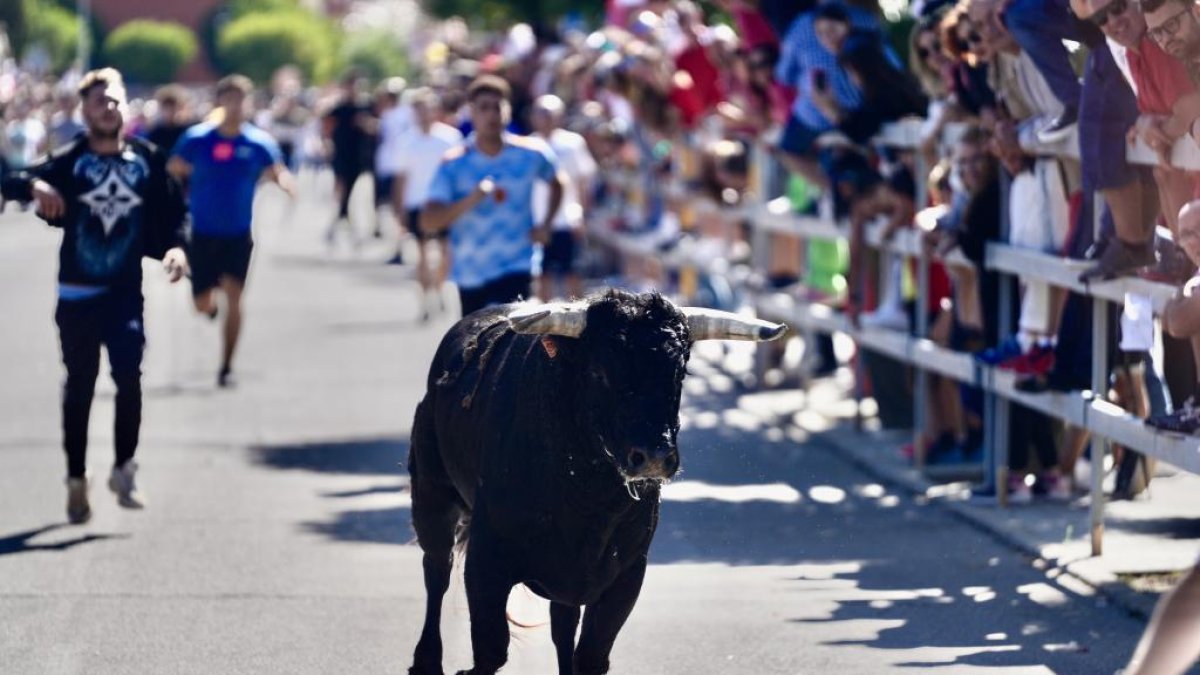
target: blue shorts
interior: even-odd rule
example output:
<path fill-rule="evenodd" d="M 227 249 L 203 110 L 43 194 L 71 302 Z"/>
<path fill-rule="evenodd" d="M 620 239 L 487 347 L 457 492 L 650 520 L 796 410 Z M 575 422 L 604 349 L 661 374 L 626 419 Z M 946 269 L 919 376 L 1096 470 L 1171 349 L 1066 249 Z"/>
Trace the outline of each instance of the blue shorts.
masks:
<path fill-rule="evenodd" d="M 788 120 L 779 143 L 779 148 L 788 154 L 804 156 L 813 154 L 815 141 L 824 132 L 816 130 L 801 121 L 793 114 Z"/>

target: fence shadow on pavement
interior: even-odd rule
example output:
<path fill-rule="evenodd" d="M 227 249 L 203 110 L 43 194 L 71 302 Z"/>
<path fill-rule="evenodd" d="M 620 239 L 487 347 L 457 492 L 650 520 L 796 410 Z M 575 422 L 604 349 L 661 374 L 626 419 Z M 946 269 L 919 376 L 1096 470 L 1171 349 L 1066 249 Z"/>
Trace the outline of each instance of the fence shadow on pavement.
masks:
<path fill-rule="evenodd" d="M 409 445 L 408 439 L 400 437 L 373 437 L 365 438 L 253 447 L 254 461 L 262 465 L 285 471 L 304 471 L 322 474 L 356 476 L 373 482 L 362 487 L 321 491 L 319 496 L 357 506 L 358 500 L 367 500 L 371 506 L 366 508 L 351 508 L 337 512 L 330 520 L 301 522 L 299 526 L 302 530 L 340 541 L 391 544 L 407 544 L 413 540 L 407 483 L 406 463 Z"/>
<path fill-rule="evenodd" d="M 320 441 L 292 444 L 256 446 L 251 449 L 254 461 L 261 465 L 282 470 L 292 470 L 334 474 L 400 476 L 407 475 L 405 466 L 409 444 L 405 437 L 374 437 L 368 438 Z"/>
<path fill-rule="evenodd" d="M 691 563 L 780 566 L 781 578 L 772 586 L 782 593 L 795 593 L 797 611 L 784 619 L 801 630 L 829 635 L 822 645 L 905 651 L 897 666 L 912 671 L 974 667 L 1048 668 L 1054 672 L 1111 672 L 1120 664 L 1103 660 L 1131 654 L 1141 631 L 1136 622 L 1120 622 L 1086 630 L 1087 616 L 1096 612 L 1097 598 L 1058 583 L 1023 556 L 976 532 L 964 537 L 964 523 L 931 501 L 873 481 L 837 455 L 838 451 L 815 435 L 795 441 L 781 433 L 783 425 L 769 414 L 747 416 L 735 393 L 707 392 L 685 398 L 685 412 L 691 422 L 679 439 L 684 472 L 665 492 L 662 515 L 650 557 L 652 566 Z M 1132 626 L 1132 630 L 1114 632 L 1112 625 Z"/>
<path fill-rule="evenodd" d="M 65 551 L 80 545 L 102 540 L 130 538 L 128 534 L 107 534 L 89 533 L 74 537 L 41 543 L 32 543 L 33 540 L 43 535 L 49 534 L 68 526 L 64 524 L 52 524 L 0 537 L 0 557 L 23 553 L 49 551 L 56 552 Z"/>

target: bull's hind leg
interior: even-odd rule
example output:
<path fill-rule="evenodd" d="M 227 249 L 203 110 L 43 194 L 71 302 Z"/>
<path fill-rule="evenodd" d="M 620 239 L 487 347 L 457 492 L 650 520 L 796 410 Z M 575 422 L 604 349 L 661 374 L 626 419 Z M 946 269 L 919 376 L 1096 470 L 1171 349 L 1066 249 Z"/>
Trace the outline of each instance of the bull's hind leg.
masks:
<path fill-rule="evenodd" d="M 425 485 L 418 479 L 413 485 L 413 520 L 419 543 L 424 553 L 423 558 L 424 582 L 427 594 L 424 624 L 420 639 L 414 651 L 413 665 L 409 671 L 410 675 L 442 675 L 442 643 L 440 633 L 440 624 L 443 599 L 449 585 L 452 571 L 455 530 L 461 514 L 454 491 L 446 487 Z"/>
<path fill-rule="evenodd" d="M 609 671 L 609 657 L 617 635 L 631 612 L 638 598 L 646 570 L 646 560 L 644 556 L 638 563 L 621 574 L 596 602 L 588 606 L 584 614 L 582 630 L 574 661 L 576 675 L 603 675 Z"/>
<path fill-rule="evenodd" d="M 494 675 L 506 662 L 510 636 L 506 608 L 510 592 L 515 583 L 504 565 L 503 557 L 497 552 L 487 527 L 486 502 L 477 498 L 473 521 L 470 548 L 466 556 L 465 580 L 470 618 L 472 647 L 474 666 L 467 675 Z"/>
<path fill-rule="evenodd" d="M 568 605 L 552 602 L 550 606 L 551 632 L 556 651 L 559 670 L 559 675 L 573 675 L 573 657 L 575 645 L 575 639 L 581 613 L 579 606 Z"/>

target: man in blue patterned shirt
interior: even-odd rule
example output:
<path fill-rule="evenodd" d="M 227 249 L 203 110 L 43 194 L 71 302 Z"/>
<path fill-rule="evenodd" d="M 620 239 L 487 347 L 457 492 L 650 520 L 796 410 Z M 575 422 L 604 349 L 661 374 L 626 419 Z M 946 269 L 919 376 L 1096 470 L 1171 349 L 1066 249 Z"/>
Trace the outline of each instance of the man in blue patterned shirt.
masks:
<path fill-rule="evenodd" d="M 796 16 L 781 42 L 781 53 L 775 69 L 775 80 L 797 89 L 797 96 L 779 144 L 783 160 L 790 170 L 819 186 L 826 186 L 827 179 L 815 159 L 814 144 L 818 136 L 833 129 L 834 125 L 815 103 L 814 91 L 827 91 L 842 110 L 855 110 L 861 103 L 861 93 L 838 62 L 838 55 L 829 51 L 820 42 L 817 29 L 818 7 Z M 844 8 L 852 29 L 883 38 L 878 17 L 872 12 L 861 7 L 831 0 L 820 5 L 837 5 Z"/>
<path fill-rule="evenodd" d="M 562 200 L 564 186 L 549 146 L 537 139 L 515 136 L 504 131 L 511 115 L 509 84 L 499 77 L 484 75 L 475 80 L 468 89 L 468 101 L 474 133 L 463 144 L 447 152 L 430 186 L 427 203 L 421 214 L 421 228 L 430 235 L 449 229 L 452 265 L 451 276 L 458 287 L 463 316 L 490 305 L 501 304 L 530 296 L 534 265 L 534 244 L 546 244 Z M 550 202 L 542 223 L 535 224 L 532 205 L 533 188 L 539 179 L 550 185 Z"/>

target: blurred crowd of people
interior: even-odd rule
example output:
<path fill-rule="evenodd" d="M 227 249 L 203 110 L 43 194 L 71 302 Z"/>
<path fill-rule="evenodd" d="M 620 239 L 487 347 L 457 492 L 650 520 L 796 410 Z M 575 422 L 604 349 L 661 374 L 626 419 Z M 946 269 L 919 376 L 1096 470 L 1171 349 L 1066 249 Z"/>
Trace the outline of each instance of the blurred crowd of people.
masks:
<path fill-rule="evenodd" d="M 747 232 L 695 207 L 700 197 L 729 206 L 756 192 L 765 200 L 785 197 L 792 211 L 849 219 L 848 241 L 823 243 L 774 234 L 758 275 L 764 285 L 834 302 L 855 322 L 911 331 L 924 324 L 934 341 L 1018 372 L 1020 389 L 1034 391 L 1089 389 L 1093 358 L 1112 363 L 1114 399 L 1155 426 L 1188 434 L 1200 429 L 1194 406 L 1200 306 L 1186 285 L 1196 269 L 1194 176 L 1167 164 L 1174 141 L 1192 132 L 1200 107 L 1195 80 L 1200 41 L 1200 13 L 1184 0 L 969 0 L 916 2 L 901 21 L 885 19 L 878 4 L 869 0 L 789 1 L 721 0 L 719 15 L 708 16 L 689 0 L 612 2 L 602 29 L 556 31 L 520 23 L 501 33 L 473 33 L 455 19 L 427 31 L 416 76 L 370 83 L 353 71 L 326 88 L 306 86 L 288 68 L 253 94 L 253 122 L 277 140 L 285 167 L 332 169 L 336 207 L 326 236 L 331 246 L 344 234 L 356 247 L 368 236 L 397 238 L 396 264 L 415 248 L 424 317 L 442 308 L 450 252 L 446 233 L 430 234 L 418 222 L 441 156 L 473 134 L 468 85 L 482 75 L 500 76 L 511 91 L 506 133 L 542 140 L 565 178 L 566 197 L 533 267 L 541 297 L 579 295 L 582 276 L 624 275 L 624 283 L 663 286 L 673 281 L 656 256 L 691 235 L 724 241 L 717 256 L 747 259 Z M 1092 281 L 1139 273 L 1184 288 L 1157 319 L 1148 298 L 1128 297 L 1110 355 L 1091 355 L 1090 301 L 1032 281 L 1015 294 L 1012 331 L 1001 334 L 1000 277 L 982 264 L 991 240 L 1084 260 L 1080 279 Z M 22 72 L 10 58 L 0 65 L 1 155 L 5 171 L 18 171 L 82 131 L 71 75 L 54 81 Z M 1011 446 L 1012 494 L 1020 501 L 1039 493 L 1069 499 L 1074 462 L 1089 441 L 1081 429 L 1061 434 L 1047 417 L 1016 405 Z M 935 377 L 925 425 L 932 437 L 906 451 L 936 462 L 978 459 L 983 443 L 981 393 Z M 212 116 L 213 99 L 199 88 L 171 85 L 129 100 L 125 131 L 171 150 L 189 126 Z M 864 245 L 867 226 L 883 218 L 885 235 L 916 226 L 937 257 L 924 307 L 916 307 L 915 265 L 881 256 Z M 923 118 L 920 148 L 894 148 L 872 141 L 886 123 L 907 117 Z M 377 211 L 363 223 L 351 223 L 350 197 L 362 176 L 370 176 Z M 613 233 L 642 241 L 651 255 L 623 260 L 602 244 Z M 895 363 L 865 355 L 879 400 L 886 401 Z M 1119 494 L 1136 493 L 1150 471 L 1127 452 Z M 1125 159 L 1125 140 L 1144 142 L 1162 158 L 1159 167 L 1137 166 Z M 812 339 L 818 375 L 837 368 L 829 338 Z M 533 207 L 540 223 L 549 197 L 541 186 Z M 884 401 L 880 410 L 886 424 L 903 417 Z M 1156 321 L 1166 330 L 1156 350 Z"/>

